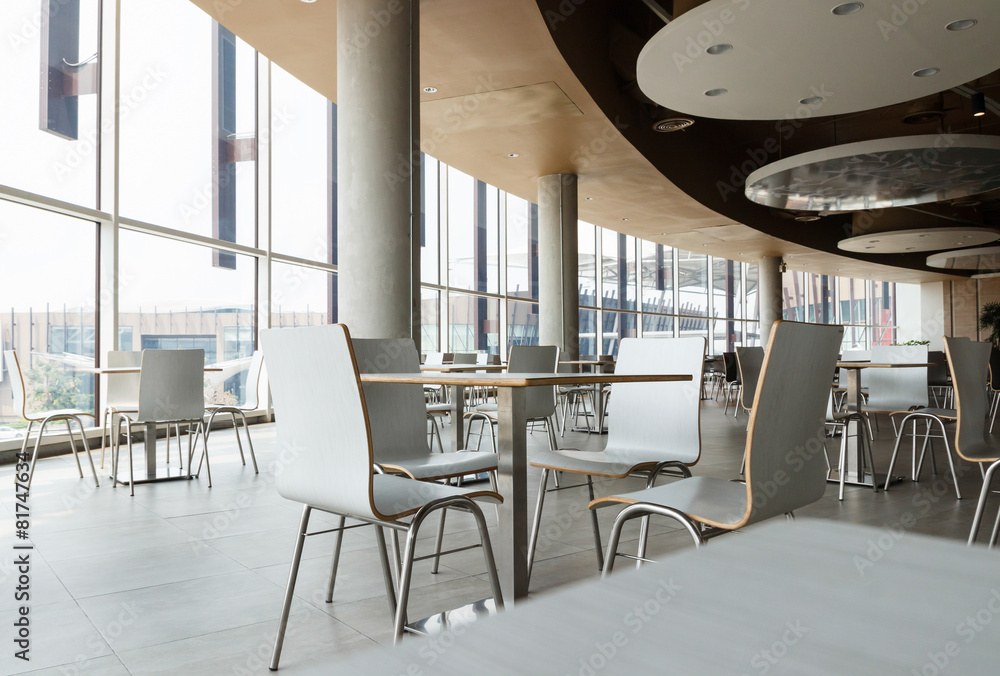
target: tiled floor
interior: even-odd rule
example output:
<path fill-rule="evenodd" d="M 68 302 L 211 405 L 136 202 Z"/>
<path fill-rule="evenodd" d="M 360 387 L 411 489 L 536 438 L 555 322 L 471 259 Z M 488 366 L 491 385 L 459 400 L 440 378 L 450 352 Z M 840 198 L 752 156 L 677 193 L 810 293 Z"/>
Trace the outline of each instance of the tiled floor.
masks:
<path fill-rule="evenodd" d="M 103 480 L 100 489 L 78 479 L 72 457 L 39 461 L 30 500 L 33 542 L 31 592 L 32 651 L 30 664 L 13 658 L 9 633 L 15 616 L 14 520 L 12 466 L 0 467 L 0 533 L 5 544 L 0 556 L 0 625 L 4 628 L 0 673 L 117 675 L 122 674 L 266 674 L 300 508 L 280 497 L 274 488 L 275 425 L 253 427 L 261 475 L 240 464 L 232 432 L 212 434 L 213 489 L 204 480 L 137 486 L 135 497 Z M 323 601 L 332 536 L 318 536 L 307 541 L 280 670 L 291 675 L 354 651 L 392 642 L 374 538 L 369 528 L 346 534 L 334 604 Z M 833 484 L 820 502 L 799 511 L 799 515 L 897 528 L 962 540 L 966 538 L 981 483 L 978 470 L 963 464 L 961 483 L 965 499 L 958 501 L 947 475 L 895 485 L 888 494 L 853 488 L 840 503 Z M 531 594 L 597 576 L 584 491 L 562 491 L 548 496 Z M 430 575 L 428 561 L 416 565 L 410 617 L 420 617 L 489 596 L 480 550 L 470 550 L 446 558 L 438 575 Z M 694 473 L 735 479 L 743 450 L 745 417 L 724 416 L 720 404 L 705 402 L 702 414 L 703 453 Z M 654 558 L 691 545 L 688 536 L 671 525 L 654 524 L 649 551 Z M 448 517 L 449 542 L 462 545 L 475 539 L 470 520 L 454 513 Z M 876 446 L 876 465 L 885 468 L 891 448 L 889 420 L 882 420 L 882 435 Z M 597 450 L 603 442 L 597 437 L 567 433 L 563 446 Z M 639 487 L 638 481 L 598 484 L 601 493 Z M 614 510 L 602 510 L 601 521 L 606 535 Z M 530 448 L 543 447 L 544 434 L 529 435 Z M 534 501 L 538 473 L 530 471 L 529 492 Z M 433 527 L 421 542 L 421 551 L 429 551 Z M 488 522 L 495 524 L 494 510 L 486 508 Z"/>

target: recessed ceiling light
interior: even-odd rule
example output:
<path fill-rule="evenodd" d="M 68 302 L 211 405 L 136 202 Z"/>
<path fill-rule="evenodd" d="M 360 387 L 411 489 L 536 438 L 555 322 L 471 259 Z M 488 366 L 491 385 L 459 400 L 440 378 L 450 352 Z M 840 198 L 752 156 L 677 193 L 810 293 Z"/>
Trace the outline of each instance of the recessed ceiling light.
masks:
<path fill-rule="evenodd" d="M 705 50 L 707 54 L 714 55 L 720 55 L 732 51 L 733 47 L 731 44 L 723 43 L 712 45 Z"/>
<path fill-rule="evenodd" d="M 927 237 L 927 234 L 919 234 L 918 237 L 921 238 Z"/>
<path fill-rule="evenodd" d="M 831 11 L 834 15 L 843 16 L 855 13 L 863 9 L 864 5 L 860 2 L 847 2 L 834 7 Z"/>
<path fill-rule="evenodd" d="M 728 93 L 728 90 L 724 88 L 714 88 L 716 89 L 711 89 L 704 92 L 704 96 L 713 97 L 720 96 Z"/>
<path fill-rule="evenodd" d="M 865 249 L 873 249 L 876 247 L 872 246 L 866 246 Z"/>
<path fill-rule="evenodd" d="M 925 68 L 914 71 L 912 75 L 916 77 L 929 77 L 937 74 L 940 72 L 940 68 L 931 67 L 929 68 Z"/>
<path fill-rule="evenodd" d="M 823 97 L 817 96 L 813 96 L 811 97 L 807 97 L 799 100 L 799 104 L 812 105 L 817 104 L 823 102 Z"/>
<path fill-rule="evenodd" d="M 965 239 L 969 239 L 973 238 L 973 235 L 965 235 L 964 237 Z"/>
<path fill-rule="evenodd" d="M 627 218 L 622 218 L 621 220 L 624 222 L 628 222 L 630 220 Z"/>
<path fill-rule="evenodd" d="M 977 20 L 973 19 L 966 19 L 962 20 L 956 20 L 946 25 L 946 29 L 950 31 L 962 31 L 971 28 L 977 24 Z"/>
<path fill-rule="evenodd" d="M 794 218 L 795 221 L 800 222 L 812 222 L 820 220 L 820 217 L 815 215 L 799 215 Z"/>
<path fill-rule="evenodd" d="M 913 250 L 916 248 L 914 247 L 905 247 L 904 250 L 907 251 Z"/>
<path fill-rule="evenodd" d="M 302 0 L 300 1 L 307 4 L 311 4 L 316 2 L 316 0 Z"/>
<path fill-rule="evenodd" d="M 881 240 L 875 239 L 871 240 L 870 239 L 869 243 L 874 244 L 878 243 Z"/>
<path fill-rule="evenodd" d="M 510 158 L 515 158 L 519 156 L 517 153 L 510 153 L 506 156 Z"/>
<path fill-rule="evenodd" d="M 710 246 L 708 245 L 710 244 L 704 244 L 701 246 L 706 247 Z"/>
<path fill-rule="evenodd" d="M 432 86 L 428 86 L 423 88 L 423 92 L 426 93 L 435 93 L 439 90 Z M 302 0 L 305 2 L 315 2 L 315 0 Z"/>
<path fill-rule="evenodd" d="M 585 199 L 588 201 L 591 201 L 595 198 L 591 197 L 586 197 Z"/>
<path fill-rule="evenodd" d="M 664 232 L 661 232 L 660 234 L 661 236 L 665 236 L 669 233 Z"/>

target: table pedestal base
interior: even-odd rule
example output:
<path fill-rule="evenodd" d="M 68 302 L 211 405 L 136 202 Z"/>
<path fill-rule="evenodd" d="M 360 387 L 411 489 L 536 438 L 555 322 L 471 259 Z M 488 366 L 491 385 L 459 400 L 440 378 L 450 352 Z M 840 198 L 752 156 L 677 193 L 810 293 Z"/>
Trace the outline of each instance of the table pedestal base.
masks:
<path fill-rule="evenodd" d="M 407 624 L 407 628 L 415 633 L 432 636 L 441 634 L 449 628 L 458 625 L 470 625 L 482 617 L 497 615 L 495 601 L 491 598 L 472 603 L 452 610 L 444 611 L 423 619 Z"/>

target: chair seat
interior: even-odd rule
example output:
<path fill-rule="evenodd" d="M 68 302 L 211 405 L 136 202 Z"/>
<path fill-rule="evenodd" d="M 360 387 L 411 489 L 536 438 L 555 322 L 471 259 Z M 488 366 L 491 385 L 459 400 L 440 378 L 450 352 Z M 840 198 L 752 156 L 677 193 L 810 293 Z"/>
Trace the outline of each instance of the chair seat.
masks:
<path fill-rule="evenodd" d="M 389 471 L 405 473 L 414 479 L 425 480 L 450 477 L 495 470 L 498 466 L 498 458 L 496 454 L 489 452 L 458 451 L 454 452 L 430 454 L 422 457 L 386 463 L 381 463 L 383 468 Z"/>
<path fill-rule="evenodd" d="M 73 409 L 60 409 L 54 410 L 32 412 L 24 418 L 29 421 L 38 422 L 42 421 L 47 418 L 55 416 L 84 416 L 94 418 L 93 414 L 81 410 Z"/>
<path fill-rule="evenodd" d="M 495 504 L 503 503 L 502 496 L 489 490 L 476 490 L 461 488 L 430 482 L 415 483 L 412 479 L 388 475 L 375 475 L 372 479 L 372 498 L 375 511 L 383 517 L 393 520 L 413 514 L 426 504 L 442 498 L 461 496 Z M 324 505 L 316 504 L 315 506 L 322 509 Z M 335 509 L 331 509 L 334 513 L 340 513 Z"/>
<path fill-rule="evenodd" d="M 621 504 L 650 503 L 671 507 L 685 513 L 696 521 L 721 527 L 736 526 L 743 522 L 747 509 L 747 488 L 746 484 L 710 477 L 693 477 L 643 490 L 599 498 L 590 503 L 590 508 Z"/>
<path fill-rule="evenodd" d="M 138 413 L 138 403 L 134 402 L 129 402 L 122 404 L 108 406 L 108 410 L 118 413 Z"/>
<path fill-rule="evenodd" d="M 564 449 L 553 451 L 541 451 L 532 456 L 530 464 L 535 467 L 558 471 L 613 478 L 623 478 L 642 468 L 650 468 L 667 457 L 667 453 L 661 451 L 647 459 L 636 456 L 625 459 L 613 452 L 597 451 L 583 451 L 572 449 Z"/>
<path fill-rule="evenodd" d="M 956 409 L 952 409 L 929 407 L 927 408 L 922 408 L 913 412 L 924 414 L 933 415 L 941 418 L 950 419 L 957 419 L 958 415 Z"/>
<path fill-rule="evenodd" d="M 426 405 L 426 409 L 428 413 L 446 413 L 452 411 L 453 407 L 452 404 L 444 403 L 439 404 L 430 404 Z"/>
<path fill-rule="evenodd" d="M 494 403 L 486 403 L 475 406 L 474 411 L 483 413 L 498 412 L 498 404 Z"/>

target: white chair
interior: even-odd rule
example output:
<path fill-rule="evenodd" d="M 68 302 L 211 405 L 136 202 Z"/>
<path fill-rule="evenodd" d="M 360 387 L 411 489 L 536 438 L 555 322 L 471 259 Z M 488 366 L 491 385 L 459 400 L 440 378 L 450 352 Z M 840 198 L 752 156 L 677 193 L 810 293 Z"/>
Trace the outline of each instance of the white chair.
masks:
<path fill-rule="evenodd" d="M 87 454 L 96 486 L 100 486 L 80 416 L 95 418 L 95 415 L 76 409 L 67 409 L 32 412 L 28 412 L 26 391 L 22 374 L 15 351 L 3 351 L 14 398 L 14 410 L 19 411 L 22 418 L 28 421 L 28 427 L 24 435 L 19 458 L 24 458 L 31 434 L 36 423 L 40 423 L 29 467 L 26 487 L 30 489 L 31 484 L 43 434 L 48 424 L 61 421 L 65 423 L 69 437 L 71 447 L 81 480 L 83 475 L 71 424 L 71 420 L 78 424 L 80 439 Z"/>
<path fill-rule="evenodd" d="M 139 373 L 116 373 L 108 374 L 106 380 L 106 405 L 103 412 L 102 419 L 101 456 L 100 467 L 103 468 L 108 437 L 117 427 L 117 417 L 120 412 L 133 414 L 137 412 L 138 403 Z M 107 366 L 114 368 L 139 368 L 141 364 L 141 351 L 110 351 L 107 355 Z M 111 420 L 111 429 L 107 429 L 109 416 Z"/>
<path fill-rule="evenodd" d="M 276 489 L 284 498 L 304 504 L 269 669 L 277 670 L 305 539 L 313 509 L 375 525 L 387 597 L 394 620 L 394 640 L 398 642 L 404 632 L 415 545 L 420 526 L 429 514 L 444 507 L 463 508 L 475 517 L 497 610 L 504 607 L 485 520 L 474 498 L 500 502 L 500 495 L 489 491 L 472 491 L 375 472 L 373 422 L 368 413 L 371 405 L 362 386 L 349 333 L 343 324 L 316 327 L 264 330 L 261 335 L 278 423 L 278 447 L 292 458 L 276 476 Z M 393 586 L 382 527 L 408 533 L 398 587 Z"/>
<path fill-rule="evenodd" d="M 918 481 L 928 446 L 930 446 L 932 471 L 936 473 L 933 439 L 938 438 L 943 441 L 954 483 L 957 498 L 962 499 L 945 423 L 957 421 L 957 410 L 929 407 L 930 401 L 928 393 L 928 367 L 923 367 L 890 369 L 872 369 L 869 378 L 869 400 L 862 410 L 866 412 L 888 412 L 897 436 L 885 483 L 886 491 L 891 481 L 892 471 L 909 422 L 912 442 L 911 480 Z M 926 346 L 878 346 L 872 349 L 872 360 L 881 363 L 927 363 L 930 355 Z M 923 434 L 918 434 L 917 425 L 920 421 L 925 422 L 926 428 Z M 917 445 L 918 437 L 924 438 L 918 462 Z M 940 431 L 940 435 L 932 435 L 931 431 L 936 426 Z M 898 426 L 895 419 L 899 416 L 903 416 Z"/>
<path fill-rule="evenodd" d="M 526 346 L 521 345 L 511 347 L 507 369 L 507 373 L 553 373 L 557 372 L 559 349 L 555 346 Z M 551 451 L 558 448 L 554 418 L 556 407 L 556 393 L 553 387 L 534 387 L 526 390 L 525 403 L 525 418 L 529 425 L 539 422 L 545 426 Z M 488 428 L 494 453 L 497 449 L 496 433 L 494 427 L 498 421 L 497 414 L 498 408 L 497 404 L 483 403 L 465 415 L 468 423 L 464 447 L 469 448 L 469 440 L 472 430 L 472 423 L 479 421 L 480 425 L 477 442 L 477 450 L 479 450 L 484 432 Z"/>
<path fill-rule="evenodd" d="M 968 540 L 969 546 L 975 542 L 989 496 L 994 476 L 1000 466 L 1000 451 L 988 440 L 986 428 L 986 416 L 989 406 L 987 391 L 988 371 L 992 344 L 984 342 L 974 342 L 967 338 L 944 337 L 944 345 L 949 364 L 958 419 L 955 441 L 955 448 L 960 457 L 970 462 L 979 464 L 984 480 Z M 997 517 L 989 542 L 990 548 L 995 545 L 1000 527 L 1000 511 Z M 983 470 L 985 463 L 990 463 L 988 469 Z"/>
<path fill-rule="evenodd" d="M 251 413 L 268 404 L 268 384 L 263 362 L 263 354 L 259 349 L 253 353 L 246 380 L 246 395 L 243 404 L 239 406 L 206 404 L 205 409 L 208 416 L 204 429 L 206 447 L 215 417 L 220 414 L 226 414 L 231 415 L 242 464 L 246 465 L 243 449 L 240 437 L 239 425 L 241 420 L 246 435 L 255 474 L 259 474 L 258 466 L 246 417 L 246 413 Z M 198 472 L 200 475 L 200 461 Z"/>
<path fill-rule="evenodd" d="M 688 374 L 693 379 L 689 382 L 616 383 L 611 386 L 616 403 L 616 412 L 609 427 L 606 448 L 600 452 L 570 450 L 544 451 L 533 456 L 530 464 L 542 470 L 536 507 L 528 547 L 528 571 L 530 580 L 549 474 L 554 471 L 585 476 L 590 499 L 594 500 L 593 477 L 622 478 L 638 473 L 646 474 L 649 486 L 661 472 L 668 469 L 686 478 L 691 475 L 688 468 L 699 460 L 701 450 L 700 427 L 700 389 L 706 342 L 704 337 L 686 337 L 677 339 L 654 338 L 639 339 L 627 338 L 621 341 L 616 370 L 617 374 Z M 592 513 L 592 526 L 599 569 L 604 565 L 597 515 Z"/>
<path fill-rule="evenodd" d="M 607 575 L 613 568 L 617 551 L 622 528 L 631 519 L 659 515 L 673 518 L 686 527 L 698 547 L 708 538 L 779 515 L 792 515 L 794 510 L 819 500 L 826 491 L 824 423 L 830 388 L 830 375 L 834 369 L 844 330 L 842 326 L 823 325 L 778 321 L 772 326 L 747 439 L 747 470 L 745 484 L 712 477 L 694 477 L 626 494 L 610 496 L 591 501 L 591 509 L 618 504 L 628 505 L 616 518 L 609 538 L 607 560 L 603 574 Z M 639 554 L 634 559 L 645 560 L 645 531 L 640 535 Z"/>
<path fill-rule="evenodd" d="M 120 452 L 120 428 L 124 423 L 129 455 L 130 495 L 134 496 L 135 479 L 134 475 L 132 425 L 163 424 L 172 425 L 185 424 L 201 428 L 204 423 L 204 349 L 168 350 L 146 350 L 142 351 L 137 411 L 133 413 L 119 412 L 118 425 L 114 432 L 112 450 L 114 487 L 118 482 L 117 476 Z M 208 474 L 208 486 L 212 486 L 210 466 L 203 436 L 203 454 Z M 190 476 L 193 449 L 189 449 L 188 472 Z"/>

